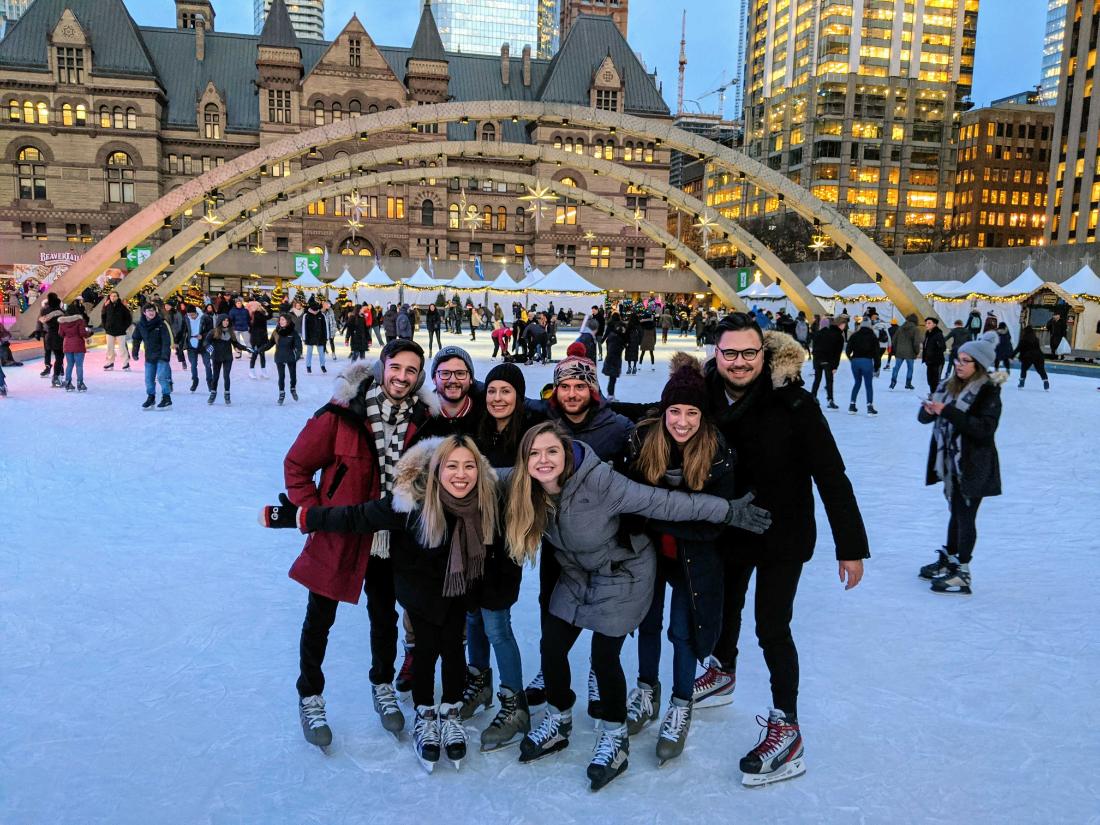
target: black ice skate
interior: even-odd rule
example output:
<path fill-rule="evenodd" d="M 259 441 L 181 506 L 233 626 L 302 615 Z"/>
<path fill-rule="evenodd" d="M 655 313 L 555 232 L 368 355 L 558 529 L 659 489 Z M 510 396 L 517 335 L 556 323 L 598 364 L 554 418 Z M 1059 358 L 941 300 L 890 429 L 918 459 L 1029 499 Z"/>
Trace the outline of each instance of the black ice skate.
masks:
<path fill-rule="evenodd" d="M 440 725 L 437 710 L 434 706 L 417 706 L 413 734 L 413 743 L 414 751 L 421 765 L 427 772 L 431 773 L 439 759 L 441 750 L 440 741 Z"/>
<path fill-rule="evenodd" d="M 919 571 L 919 577 L 923 579 L 931 580 L 948 573 L 948 556 L 945 548 L 942 548 L 937 551 L 937 560 L 921 567 Z"/>
<path fill-rule="evenodd" d="M 492 686 L 492 672 L 491 668 L 482 671 L 468 665 L 467 670 L 467 679 L 464 691 L 460 716 L 463 721 L 467 720 L 480 713 L 482 709 L 491 708 L 493 695 Z"/>
<path fill-rule="evenodd" d="M 932 579 L 931 590 L 937 593 L 967 595 L 972 594 L 969 567 L 968 563 L 955 563 L 949 560 L 946 572 L 942 575 Z"/>
<path fill-rule="evenodd" d="M 299 702 L 299 710 L 300 720 L 306 741 L 324 750 L 330 746 L 332 741 L 332 733 L 327 723 L 324 700 L 320 694 L 315 696 L 302 697 Z"/>
<path fill-rule="evenodd" d="M 412 675 L 414 646 L 405 644 L 403 661 L 395 682 L 395 688 L 399 698 L 405 699 L 411 694 L 413 680 Z"/>
<path fill-rule="evenodd" d="M 591 791 L 598 791 L 624 772 L 628 768 L 629 740 L 626 724 L 618 727 L 603 730 L 594 750 L 593 758 L 587 769 L 587 775 L 591 782 Z"/>
<path fill-rule="evenodd" d="M 285 392 L 280 392 L 278 396 L 277 404 L 279 405 L 283 405 L 285 400 Z"/>
<path fill-rule="evenodd" d="M 444 703 L 439 707 L 440 725 L 440 737 L 445 754 L 458 771 L 467 752 L 467 743 L 466 732 L 462 725 L 460 703 Z"/>
<path fill-rule="evenodd" d="M 146 401 L 142 405 L 142 410 L 149 410 L 153 408 L 156 400 L 154 395 L 148 395 Z"/>
<path fill-rule="evenodd" d="M 570 709 L 561 711 L 548 704 L 545 714 L 540 724 L 526 735 L 520 743 L 520 763 L 526 763 L 534 761 L 568 747 L 572 726 L 572 715 Z"/>
<path fill-rule="evenodd" d="M 164 410 L 170 408 L 172 405 L 171 396 L 167 394 L 162 396 L 160 403 L 156 406 L 158 410 Z"/>
<path fill-rule="evenodd" d="M 796 777 L 805 772 L 804 750 L 797 720 L 786 717 L 782 710 L 772 709 L 767 720 L 757 716 L 757 722 L 767 729 L 762 741 L 739 762 L 743 775 L 743 785 L 751 787 L 756 787 Z"/>
<path fill-rule="evenodd" d="M 672 697 L 663 722 L 656 747 L 656 753 L 659 768 L 670 760 L 680 756 L 684 749 L 692 718 L 693 706 L 691 701 Z"/>
<path fill-rule="evenodd" d="M 529 709 L 537 707 L 546 703 L 545 685 L 541 668 L 524 690 L 527 703 Z"/>

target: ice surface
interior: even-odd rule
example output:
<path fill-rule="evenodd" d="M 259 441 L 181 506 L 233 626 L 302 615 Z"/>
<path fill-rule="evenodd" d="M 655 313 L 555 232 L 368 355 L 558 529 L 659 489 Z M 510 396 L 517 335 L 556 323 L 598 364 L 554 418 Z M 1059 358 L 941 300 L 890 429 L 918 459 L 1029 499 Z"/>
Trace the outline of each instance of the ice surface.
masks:
<path fill-rule="evenodd" d="M 736 760 L 757 741 L 756 715 L 768 711 L 768 679 L 747 615 L 734 705 L 697 712 L 684 756 L 656 770 L 656 724 L 633 740 L 629 772 L 596 795 L 583 778 L 595 739 L 584 713 L 587 643 L 573 650 L 574 686 L 582 694 L 572 744 L 565 752 L 533 765 L 517 764 L 518 749 L 482 755 L 475 744 L 488 713 L 468 726 L 473 746 L 462 770 L 423 774 L 409 746 L 384 733 L 370 705 L 368 620 L 364 607 L 341 606 L 326 660 L 328 714 L 336 739 L 328 758 L 303 741 L 296 714 L 297 644 L 307 593 L 286 576 L 302 536 L 260 530 L 256 510 L 282 490 L 281 458 L 307 417 L 327 399 L 346 352 L 327 374 L 300 375 L 301 402 L 275 406 L 275 381 L 249 381 L 245 360 L 234 362 L 233 407 L 209 406 L 178 369 L 172 411 L 142 412 L 142 374 L 103 373 L 101 350 L 88 354 L 86 395 L 49 389 L 36 365 L 6 370 L 12 395 L 0 401 L 0 690 L 4 717 L 0 746 L 0 823 L 53 823 L 521 823 L 721 821 L 1079 823 L 1100 821 L 1099 623 L 1097 606 L 1099 393 L 1093 380 L 1058 375 L 1047 394 L 1033 375 L 1025 391 L 1008 385 L 999 443 L 1005 494 L 981 506 L 972 598 L 933 595 L 915 573 L 941 542 L 948 517 L 940 489 L 922 485 L 929 430 L 916 423 L 917 392 L 886 392 L 886 380 L 876 381 L 878 418 L 829 413 L 867 522 L 873 553 L 863 585 L 846 594 L 840 586 L 823 513 L 817 555 L 803 575 L 794 627 L 802 668 L 800 711 L 808 771 L 792 782 L 754 790 L 742 788 Z M 528 678 L 537 668 L 537 576 L 528 574 L 513 618 Z M 657 398 L 666 370 L 660 363 L 619 379 L 619 396 L 629 401 Z M 481 335 L 472 349 L 481 375 L 488 369 L 488 335 Z M 636 642 L 628 638 L 623 659 L 631 685 L 635 680 Z M 838 373 L 837 401 L 845 408 L 851 377 L 845 364 Z M 550 368 L 525 368 L 531 392 L 549 378 Z M 669 686 L 671 653 L 666 649 L 662 680 Z M 680 338 L 658 348 L 666 359 Z"/>

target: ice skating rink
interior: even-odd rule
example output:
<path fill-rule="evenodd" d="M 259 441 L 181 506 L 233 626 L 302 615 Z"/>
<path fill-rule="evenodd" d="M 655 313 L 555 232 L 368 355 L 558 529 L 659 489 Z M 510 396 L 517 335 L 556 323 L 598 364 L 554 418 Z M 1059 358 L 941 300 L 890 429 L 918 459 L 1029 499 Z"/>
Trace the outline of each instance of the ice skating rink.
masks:
<path fill-rule="evenodd" d="M 85 395 L 50 389 L 37 361 L 7 372 L 10 396 L 0 400 L 0 684 L 5 720 L 0 741 L 0 821 L 5 825 L 116 823 L 568 823 L 614 822 L 1057 823 L 1100 823 L 1100 722 L 1096 700 L 1100 671 L 1097 570 L 1100 563 L 1100 395 L 1093 380 L 1055 374 L 1049 394 L 1033 374 L 1025 390 L 1006 384 L 999 445 L 1005 494 L 981 505 L 971 598 L 933 595 L 915 573 L 942 542 L 948 513 L 940 488 L 922 484 L 930 429 L 917 424 L 918 392 L 888 392 L 886 375 L 875 382 L 877 419 L 845 412 L 852 379 L 846 362 L 837 373 L 840 411 L 827 413 L 866 518 L 872 553 L 862 585 L 846 594 L 838 582 L 830 534 L 820 506 L 818 552 L 803 574 L 793 625 L 801 662 L 800 716 L 808 773 L 792 781 L 754 790 L 741 787 L 737 759 L 755 744 L 771 694 L 747 613 L 734 705 L 697 712 L 683 757 L 656 769 L 656 724 L 632 740 L 628 773 L 595 795 L 583 776 L 596 739 L 584 709 L 587 636 L 573 650 L 574 687 L 580 694 L 570 748 L 537 764 L 519 765 L 517 749 L 481 755 L 476 738 L 491 714 L 470 722 L 471 752 L 459 774 L 442 765 L 429 777 L 418 766 L 410 745 L 384 734 L 370 704 L 366 607 L 341 605 L 326 659 L 328 717 L 336 739 L 328 757 L 303 742 L 296 711 L 297 644 L 307 593 L 285 575 L 303 542 L 298 533 L 261 530 L 256 511 L 282 491 L 282 456 L 309 415 L 327 400 L 347 350 L 325 375 L 299 373 L 300 402 L 277 407 L 275 380 L 249 380 L 246 360 L 234 362 L 232 407 L 188 392 L 189 374 L 176 370 L 172 410 L 144 412 L 141 362 L 131 374 L 102 372 L 102 350 L 88 354 Z M 512 615 L 528 678 L 538 669 L 537 575 L 530 574 Z M 617 395 L 626 401 L 656 399 L 666 377 L 666 361 L 682 339 L 658 346 L 659 364 L 620 379 Z M 481 377 L 489 368 L 490 338 L 482 333 L 476 343 L 448 334 L 443 343 L 469 344 Z M 550 367 L 527 367 L 528 394 L 550 379 Z M 630 685 L 636 680 L 636 642 L 628 638 L 623 657 Z M 666 647 L 661 682 L 670 686 L 671 652 Z M 574 335 L 560 333 L 559 356 Z"/>

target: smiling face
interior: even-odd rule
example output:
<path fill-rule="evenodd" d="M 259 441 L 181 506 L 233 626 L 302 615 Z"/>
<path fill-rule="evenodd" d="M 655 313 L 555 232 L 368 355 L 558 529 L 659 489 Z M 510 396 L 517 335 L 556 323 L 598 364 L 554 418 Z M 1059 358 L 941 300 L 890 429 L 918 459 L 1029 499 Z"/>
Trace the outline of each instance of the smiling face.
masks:
<path fill-rule="evenodd" d="M 699 430 L 702 419 L 700 409 L 692 405 L 682 404 L 675 404 L 668 407 L 665 413 L 664 420 L 666 430 L 677 443 L 682 445 L 689 441 Z"/>
<path fill-rule="evenodd" d="M 577 379 L 567 379 L 560 381 L 555 390 L 555 396 L 564 413 L 571 418 L 575 417 L 579 421 L 584 415 L 592 402 L 592 394 L 591 387 L 584 381 Z"/>
<path fill-rule="evenodd" d="M 462 401 L 469 392 L 472 382 L 472 376 L 464 360 L 455 356 L 440 363 L 435 372 L 433 378 L 437 393 L 447 401 L 454 403 Z"/>
<path fill-rule="evenodd" d="M 403 351 L 395 354 L 385 361 L 383 373 L 383 390 L 389 398 L 395 401 L 400 401 L 411 393 L 419 376 L 421 368 L 421 359 L 414 353 L 410 351 Z"/>
<path fill-rule="evenodd" d="M 752 329 L 725 331 L 718 341 L 715 353 L 715 361 L 719 372 L 728 388 L 735 391 L 743 391 L 761 374 L 765 360 L 762 350 L 763 344 L 761 337 Z M 749 360 L 743 354 L 739 354 L 729 360 L 724 353 L 729 350 L 746 351 L 756 351 L 755 357 Z"/>
<path fill-rule="evenodd" d="M 473 453 L 465 447 L 456 447 L 441 463 L 438 470 L 440 484 L 446 492 L 458 499 L 464 498 L 474 491 L 478 480 L 478 465 Z"/>
<path fill-rule="evenodd" d="M 496 420 L 507 420 L 516 410 L 517 396 L 515 388 L 507 382 L 502 380 L 495 380 L 490 382 L 486 390 L 486 404 L 489 414 Z"/>
<path fill-rule="evenodd" d="M 560 488 L 559 481 L 565 467 L 565 459 L 564 446 L 558 437 L 552 433 L 546 432 L 538 435 L 534 440 L 527 458 L 527 470 L 532 479 L 540 484 L 549 492 L 557 492 Z"/>

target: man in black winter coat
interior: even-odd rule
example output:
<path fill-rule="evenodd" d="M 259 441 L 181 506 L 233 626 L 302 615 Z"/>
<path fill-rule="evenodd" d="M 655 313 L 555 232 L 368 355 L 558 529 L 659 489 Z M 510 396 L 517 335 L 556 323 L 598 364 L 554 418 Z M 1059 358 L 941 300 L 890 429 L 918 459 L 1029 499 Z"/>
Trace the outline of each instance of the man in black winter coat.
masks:
<path fill-rule="evenodd" d="M 925 319 L 925 327 L 926 331 L 923 343 L 921 361 L 926 365 L 927 373 L 927 380 L 930 394 L 936 391 L 944 365 L 947 346 L 946 340 L 938 325 L 938 319 L 930 316 Z"/>
<path fill-rule="evenodd" d="M 845 344 L 844 329 L 847 322 L 841 316 L 831 320 L 823 319 L 822 326 L 813 338 L 813 356 L 814 378 L 811 393 L 816 400 L 822 377 L 825 379 L 828 409 L 838 409 L 834 402 L 833 383 L 835 373 L 839 366 Z"/>
<path fill-rule="evenodd" d="M 147 303 L 143 308 L 142 317 L 138 320 L 133 333 L 133 346 L 132 359 L 138 360 L 140 346 L 144 342 L 146 353 L 146 360 L 144 373 L 147 398 L 142 407 L 147 410 L 153 406 L 155 399 L 155 380 L 160 382 L 162 397 L 159 407 L 171 407 L 172 378 L 170 361 L 174 343 L 170 328 L 153 303 Z"/>
<path fill-rule="evenodd" d="M 106 337 L 106 356 L 104 370 L 113 370 L 116 352 L 121 352 L 123 370 L 129 370 L 129 355 L 126 342 L 126 334 L 133 322 L 132 314 L 126 304 L 120 300 L 118 292 L 112 289 L 101 311 L 101 321 Z"/>

